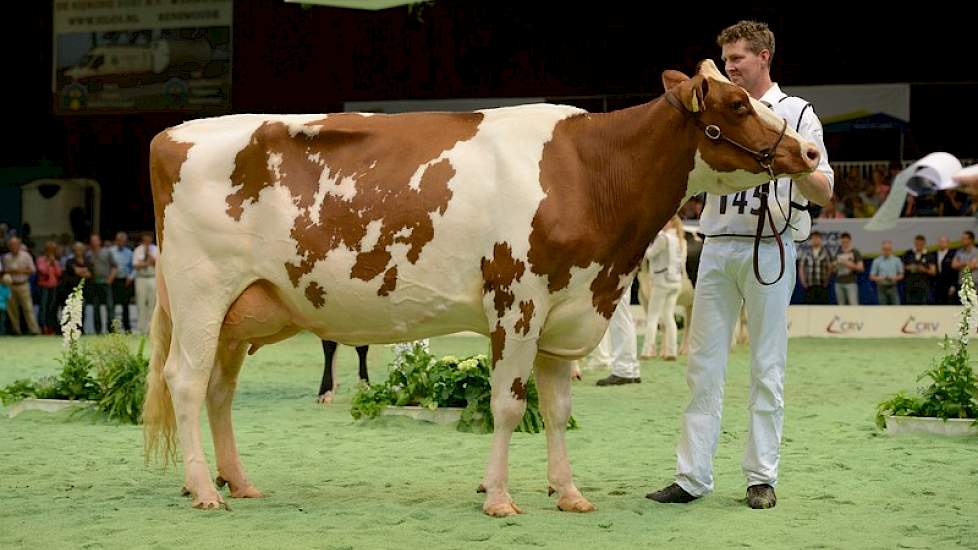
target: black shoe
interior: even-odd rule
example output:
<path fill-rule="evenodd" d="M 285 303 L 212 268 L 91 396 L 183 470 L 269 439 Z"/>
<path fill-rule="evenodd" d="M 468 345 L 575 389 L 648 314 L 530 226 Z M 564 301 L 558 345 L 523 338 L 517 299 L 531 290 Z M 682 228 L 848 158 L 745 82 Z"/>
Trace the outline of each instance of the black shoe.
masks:
<path fill-rule="evenodd" d="M 655 492 L 647 494 L 646 498 L 662 503 L 679 503 L 683 504 L 691 502 L 699 498 L 699 497 L 690 494 L 677 484 L 674 483 L 665 488 Z"/>
<path fill-rule="evenodd" d="M 751 509 L 766 509 L 775 507 L 777 500 L 774 489 L 769 484 L 760 484 L 748 487 L 747 492 L 747 502 Z"/>
<path fill-rule="evenodd" d="M 629 378 L 619 377 L 613 374 L 597 381 L 596 385 L 601 386 L 617 385 L 621 385 L 635 383 L 641 383 L 641 379 L 639 377 L 633 378 Z"/>

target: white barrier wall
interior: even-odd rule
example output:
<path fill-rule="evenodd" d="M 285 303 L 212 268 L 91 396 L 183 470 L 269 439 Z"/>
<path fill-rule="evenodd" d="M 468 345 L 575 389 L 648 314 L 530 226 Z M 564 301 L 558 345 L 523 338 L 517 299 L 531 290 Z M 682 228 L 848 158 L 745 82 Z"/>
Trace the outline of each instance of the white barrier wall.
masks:
<path fill-rule="evenodd" d="M 859 338 L 920 337 L 942 337 L 946 334 L 953 336 L 957 332 L 961 307 L 955 306 L 793 306 L 788 309 L 789 337 L 836 337 Z"/>

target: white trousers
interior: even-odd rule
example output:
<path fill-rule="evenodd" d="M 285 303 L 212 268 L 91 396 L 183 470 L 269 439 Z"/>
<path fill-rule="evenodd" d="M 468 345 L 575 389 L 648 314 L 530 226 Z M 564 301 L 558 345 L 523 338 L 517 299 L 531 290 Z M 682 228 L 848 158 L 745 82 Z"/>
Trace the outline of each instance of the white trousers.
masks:
<path fill-rule="evenodd" d="M 637 338 L 633 316 L 629 305 L 631 293 L 629 285 L 618 303 L 610 321 L 606 337 L 610 346 L 612 362 L 612 374 L 624 378 L 635 378 L 640 376 L 639 364 L 637 354 Z"/>
<path fill-rule="evenodd" d="M 725 376 L 732 334 L 742 302 L 746 305 L 751 354 L 751 380 L 748 410 L 748 439 L 742 467 L 748 486 L 760 484 L 776 485 L 784 413 L 783 386 L 787 354 L 787 309 L 795 282 L 795 250 L 793 242 L 785 242 L 785 274 L 775 285 L 763 286 L 756 280 L 752 265 L 752 239 L 708 238 L 702 252 L 694 298 L 687 376 L 691 399 L 682 419 L 681 435 L 677 451 L 677 483 L 690 494 L 700 496 L 714 491 L 712 463 L 720 433 Z M 774 280 L 779 270 L 778 244 L 764 241 L 759 250 L 760 272 L 765 281 Z"/>
<path fill-rule="evenodd" d="M 642 355 L 655 355 L 659 319 L 663 322 L 665 332 L 662 346 L 663 356 L 675 357 L 677 353 L 677 326 L 675 320 L 675 310 L 680 288 L 678 283 L 674 286 L 666 286 L 656 285 L 652 286 L 651 295 L 647 309 L 645 333 L 642 351 Z"/>
<path fill-rule="evenodd" d="M 155 277 L 135 277 L 135 290 L 136 304 L 138 315 L 137 329 L 140 334 L 148 334 L 149 326 L 156 303 L 156 282 Z"/>

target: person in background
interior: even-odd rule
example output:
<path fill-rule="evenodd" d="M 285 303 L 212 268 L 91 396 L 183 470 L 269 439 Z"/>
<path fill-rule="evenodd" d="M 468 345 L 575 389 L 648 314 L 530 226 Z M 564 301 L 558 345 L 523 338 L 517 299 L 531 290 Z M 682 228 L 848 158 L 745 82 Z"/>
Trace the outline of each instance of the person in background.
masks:
<path fill-rule="evenodd" d="M 136 248 L 132 256 L 136 303 L 137 307 L 137 331 L 143 334 L 149 334 L 149 326 L 156 303 L 156 284 L 155 273 L 156 265 L 159 255 L 158 247 L 153 243 L 153 232 L 143 232 L 140 243 Z"/>
<path fill-rule="evenodd" d="M 892 241 L 886 240 L 882 242 L 881 250 L 882 254 L 873 261 L 871 268 L 870 279 L 877 284 L 877 295 L 879 305 L 900 305 L 900 300 L 897 283 L 904 279 L 904 269 L 903 264 L 899 259 L 892 255 L 893 250 Z"/>
<path fill-rule="evenodd" d="M 128 245 L 128 235 L 121 231 L 116 234 L 113 246 L 109 247 L 117 268 L 116 277 L 111 284 L 112 298 L 109 315 L 110 321 L 114 316 L 115 304 L 122 307 L 122 328 L 127 332 L 131 332 L 130 305 L 133 294 L 133 277 L 132 273 L 133 263 L 133 251 Z"/>
<path fill-rule="evenodd" d="M 37 258 L 36 264 L 37 270 L 37 278 L 36 283 L 40 291 L 40 297 L 39 324 L 43 335 L 52 335 L 59 332 L 59 324 L 57 316 L 59 287 L 63 273 L 63 268 L 57 256 L 57 244 L 53 241 L 46 241 L 45 246 L 45 254 Z"/>
<path fill-rule="evenodd" d="M 851 236 L 848 232 L 843 232 L 840 236 L 840 248 L 834 262 L 836 299 L 839 305 L 859 305 L 859 299 L 857 279 L 859 273 L 864 272 L 864 262 L 860 251 L 853 247 Z"/>
<path fill-rule="evenodd" d="M 936 256 L 926 250 L 926 238 L 922 235 L 917 235 L 914 240 L 913 249 L 907 251 L 902 258 L 905 274 L 905 302 L 910 305 L 925 305 L 931 303 L 930 292 L 932 280 L 937 273 L 936 262 Z"/>
<path fill-rule="evenodd" d="M 35 318 L 33 302 L 31 295 L 29 280 L 36 270 L 34 260 L 17 237 L 12 237 L 7 242 L 9 252 L 2 257 L 3 272 L 11 276 L 11 296 L 8 302 L 8 310 L 13 334 L 21 335 L 21 316 L 25 320 L 30 334 L 37 335 L 40 331 Z"/>
<path fill-rule="evenodd" d="M 11 295 L 10 285 L 12 284 L 12 277 L 8 274 L 3 274 L 0 278 L 0 336 L 6 335 L 7 313 L 8 302 Z"/>

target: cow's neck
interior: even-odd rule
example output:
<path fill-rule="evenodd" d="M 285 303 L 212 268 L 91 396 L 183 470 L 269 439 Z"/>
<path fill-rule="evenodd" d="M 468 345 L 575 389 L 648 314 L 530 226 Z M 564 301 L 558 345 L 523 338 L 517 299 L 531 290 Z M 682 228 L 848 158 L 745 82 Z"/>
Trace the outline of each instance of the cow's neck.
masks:
<path fill-rule="evenodd" d="M 598 310 L 609 318 L 625 276 L 634 271 L 655 234 L 677 210 L 685 192 L 688 175 L 693 167 L 695 147 L 694 126 L 664 101 L 653 102 L 613 113 L 582 115 L 564 120 L 555 126 L 553 138 L 546 146 L 540 163 L 542 188 L 546 194 L 533 221 L 529 258 L 533 271 L 549 277 L 550 291 L 557 291 L 569 285 L 571 267 L 586 268 L 598 263 L 602 269 L 592 285 Z"/>
<path fill-rule="evenodd" d="M 594 145 L 596 158 L 607 158 L 606 172 L 584 182 L 588 194 L 593 197 L 604 215 L 614 217 L 619 227 L 629 226 L 644 237 L 646 245 L 676 211 L 685 195 L 688 176 L 694 165 L 695 143 L 695 128 L 687 119 L 664 100 L 656 100 L 636 107 L 587 117 L 588 134 L 595 136 L 600 143 Z"/>

